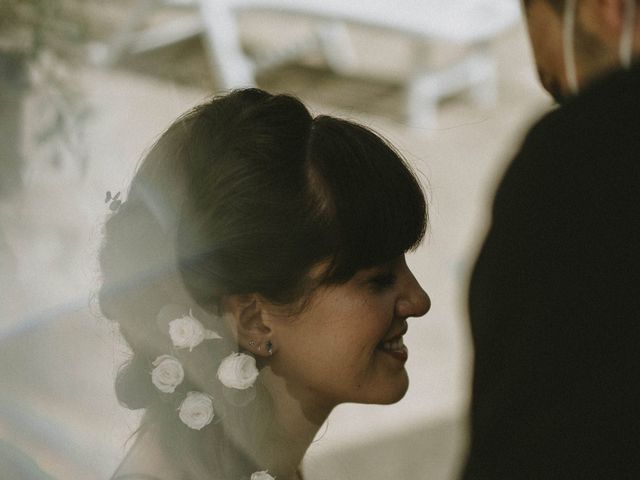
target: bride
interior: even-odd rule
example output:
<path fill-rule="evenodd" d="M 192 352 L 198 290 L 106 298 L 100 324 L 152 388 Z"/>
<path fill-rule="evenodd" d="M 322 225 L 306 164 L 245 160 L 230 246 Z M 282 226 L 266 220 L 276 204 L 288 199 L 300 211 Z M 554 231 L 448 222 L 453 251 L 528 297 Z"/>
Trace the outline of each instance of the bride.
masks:
<path fill-rule="evenodd" d="M 103 281 L 99 300 L 104 315 L 115 322 L 134 353 L 115 381 L 119 400 L 130 409 L 146 409 L 136 439 L 113 479 L 158 479 L 291 480 L 300 478 L 299 465 L 308 446 L 334 406 L 344 402 L 391 404 L 401 399 L 409 386 L 405 364 L 408 354 L 402 339 L 407 330 L 407 318 L 423 316 L 431 303 L 405 262 L 404 253 L 416 247 L 425 233 L 427 215 L 424 195 L 414 175 L 396 151 L 372 131 L 355 123 L 328 116 L 314 116 L 295 98 L 248 88 L 213 99 L 182 116 L 159 138 L 138 169 L 124 202 L 113 197 L 100 258 Z"/>

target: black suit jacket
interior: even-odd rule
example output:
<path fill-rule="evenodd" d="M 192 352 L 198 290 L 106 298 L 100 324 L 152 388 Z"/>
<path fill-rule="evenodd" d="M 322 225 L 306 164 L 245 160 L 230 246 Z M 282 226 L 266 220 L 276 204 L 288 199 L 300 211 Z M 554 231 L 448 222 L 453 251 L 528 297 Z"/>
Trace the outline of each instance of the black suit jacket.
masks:
<path fill-rule="evenodd" d="M 492 225 L 474 269 L 470 286 L 469 307 L 475 357 L 471 414 L 471 446 L 463 479 L 640 479 L 640 67 L 612 74 L 535 124 L 506 173 L 494 198 Z"/>

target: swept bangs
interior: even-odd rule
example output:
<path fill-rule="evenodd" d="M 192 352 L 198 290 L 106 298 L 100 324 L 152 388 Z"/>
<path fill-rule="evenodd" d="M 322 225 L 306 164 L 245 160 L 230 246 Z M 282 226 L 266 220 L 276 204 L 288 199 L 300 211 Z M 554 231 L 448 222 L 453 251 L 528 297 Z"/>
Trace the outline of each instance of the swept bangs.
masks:
<path fill-rule="evenodd" d="M 320 116 L 314 119 L 310 138 L 307 158 L 311 179 L 312 188 L 320 200 L 320 208 L 328 233 L 326 239 L 332 252 L 332 261 L 325 278 L 326 283 L 340 283 L 348 280 L 360 269 L 367 268 L 389 261 L 417 247 L 424 236 L 428 222 L 427 206 L 424 193 L 419 182 L 405 160 L 388 142 L 366 127 L 344 120 L 326 116 Z"/>

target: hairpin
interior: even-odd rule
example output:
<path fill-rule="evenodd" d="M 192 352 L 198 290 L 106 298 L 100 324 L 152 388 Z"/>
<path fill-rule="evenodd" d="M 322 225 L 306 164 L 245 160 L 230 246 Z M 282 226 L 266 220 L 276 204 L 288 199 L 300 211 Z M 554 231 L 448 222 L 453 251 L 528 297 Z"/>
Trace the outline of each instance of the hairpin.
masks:
<path fill-rule="evenodd" d="M 120 192 L 117 192 L 114 197 L 113 195 L 112 197 L 111 191 L 106 191 L 105 203 L 109 203 L 109 209 L 114 212 L 116 212 L 119 208 L 121 206 L 122 202 L 119 198 L 120 196 Z"/>

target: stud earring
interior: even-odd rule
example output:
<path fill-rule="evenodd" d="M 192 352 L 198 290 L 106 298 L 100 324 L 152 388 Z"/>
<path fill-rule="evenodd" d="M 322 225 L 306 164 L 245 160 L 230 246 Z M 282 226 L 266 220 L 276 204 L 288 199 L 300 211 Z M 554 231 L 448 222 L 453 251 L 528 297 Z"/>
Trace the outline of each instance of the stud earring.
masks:
<path fill-rule="evenodd" d="M 250 340 L 249 342 L 249 346 L 251 347 L 255 347 L 256 343 L 254 340 Z"/>
<path fill-rule="evenodd" d="M 267 344 L 267 351 L 270 356 L 273 355 L 273 345 L 271 341 L 268 341 Z"/>

